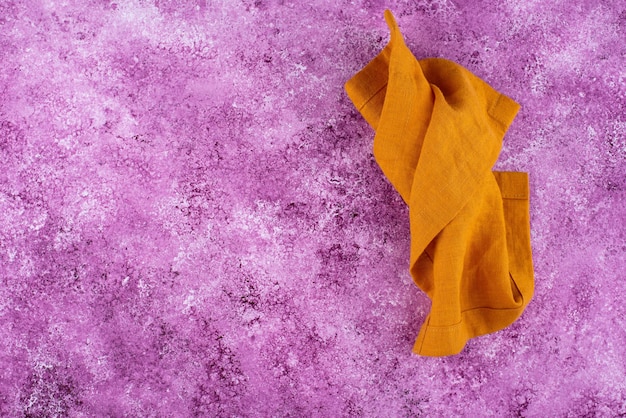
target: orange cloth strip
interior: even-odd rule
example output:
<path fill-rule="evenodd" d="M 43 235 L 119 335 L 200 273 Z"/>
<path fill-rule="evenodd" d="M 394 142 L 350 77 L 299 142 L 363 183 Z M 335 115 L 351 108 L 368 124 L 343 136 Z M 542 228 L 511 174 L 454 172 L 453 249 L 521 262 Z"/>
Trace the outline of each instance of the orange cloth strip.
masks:
<path fill-rule="evenodd" d="M 519 104 L 495 90 L 462 66 L 444 59 L 417 60 L 407 47 L 391 12 L 385 11 L 385 17 L 391 32 L 390 42 L 370 63 L 346 83 L 346 91 L 356 107 L 375 130 L 374 155 L 383 172 L 409 206 L 411 241 L 410 271 L 415 282 L 432 300 L 431 310 L 420 331 L 413 349 L 416 354 L 431 356 L 445 356 L 459 353 L 470 338 L 503 329 L 517 319 L 531 299 L 533 292 L 533 271 L 530 241 L 528 175 L 520 172 L 491 172 L 501 149 L 503 137 L 519 110 Z"/>

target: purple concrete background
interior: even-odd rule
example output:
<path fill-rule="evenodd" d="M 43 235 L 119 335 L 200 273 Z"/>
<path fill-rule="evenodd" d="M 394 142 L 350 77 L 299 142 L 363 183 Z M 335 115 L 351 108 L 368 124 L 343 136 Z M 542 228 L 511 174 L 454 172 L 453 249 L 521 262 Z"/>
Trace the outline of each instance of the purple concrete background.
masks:
<path fill-rule="evenodd" d="M 354 1 L 223 0 L 23 1 L 1 0 L 0 17 L 0 417 L 163 417 L 226 416 L 230 417 L 611 416 L 626 414 L 626 305 L 623 301 L 626 261 L 626 4 L 621 0 L 530 1 L 526 0 Z M 506 330 L 471 341 L 459 356 L 427 359 L 411 355 L 411 346 L 430 304 L 408 275 L 409 238 L 407 209 L 376 166 L 371 153 L 373 134 L 343 93 L 343 83 L 383 48 L 388 38 L 382 10 L 391 7 L 416 57 L 440 56 L 459 62 L 523 105 L 508 135 L 497 168 L 531 172 L 531 214 L 537 295 L 519 321 Z"/>

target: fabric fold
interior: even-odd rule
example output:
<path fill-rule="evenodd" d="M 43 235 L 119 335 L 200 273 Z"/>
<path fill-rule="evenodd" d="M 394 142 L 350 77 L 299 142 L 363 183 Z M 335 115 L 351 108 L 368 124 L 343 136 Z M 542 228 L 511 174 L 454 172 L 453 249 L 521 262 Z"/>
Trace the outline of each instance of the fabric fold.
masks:
<path fill-rule="evenodd" d="M 356 107 L 375 131 L 374 155 L 384 174 L 409 206 L 411 241 L 410 269 L 413 279 L 432 301 L 431 310 L 420 331 L 413 349 L 416 354 L 437 356 L 459 353 L 470 338 L 502 329 L 512 323 L 522 312 L 533 295 L 533 276 L 528 209 L 528 177 L 526 173 L 490 171 L 498 158 L 504 135 L 519 110 L 519 105 L 458 64 L 444 59 L 431 58 L 418 61 L 407 47 L 391 12 L 385 11 L 385 17 L 391 33 L 389 43 L 376 57 L 346 83 L 346 91 Z"/>

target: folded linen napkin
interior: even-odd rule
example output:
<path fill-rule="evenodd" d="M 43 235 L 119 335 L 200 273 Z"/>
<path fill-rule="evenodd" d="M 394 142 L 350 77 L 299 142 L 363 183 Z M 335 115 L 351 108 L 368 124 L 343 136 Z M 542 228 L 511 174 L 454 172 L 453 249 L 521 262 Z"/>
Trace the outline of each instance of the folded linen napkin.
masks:
<path fill-rule="evenodd" d="M 409 206 L 411 242 L 410 271 L 415 282 L 432 300 L 431 308 L 413 347 L 413 353 L 430 356 L 445 356 L 459 353 L 470 338 L 499 330 L 509 325 L 519 317 L 533 295 L 533 270 L 530 240 L 528 175 L 521 172 L 491 172 L 501 148 L 504 135 L 519 110 L 519 105 L 508 97 L 498 92 L 462 66 L 448 60 L 436 58 L 417 60 L 406 46 L 393 15 L 387 10 L 384 15 L 392 35 L 388 45 L 368 64 L 347 82 L 345 88 L 352 102 L 375 131 L 374 155 L 383 172 Z"/>

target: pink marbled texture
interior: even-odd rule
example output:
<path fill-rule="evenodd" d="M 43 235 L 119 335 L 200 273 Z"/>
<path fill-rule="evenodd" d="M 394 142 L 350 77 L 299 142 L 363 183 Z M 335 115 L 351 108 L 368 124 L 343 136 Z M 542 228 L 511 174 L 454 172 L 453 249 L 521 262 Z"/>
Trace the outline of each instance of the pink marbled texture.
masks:
<path fill-rule="evenodd" d="M 617 416 L 626 414 L 626 306 L 622 296 L 626 267 L 626 5 L 622 0 L 345 1 L 232 0 L 2 1 L 0 12 L 0 417 L 211 417 L 228 417 Z M 446 358 L 417 358 L 409 350 L 430 305 L 408 275 L 409 235 L 406 208 L 375 164 L 371 152 L 373 133 L 346 98 L 342 84 L 384 46 L 389 36 L 381 13 L 388 7 L 395 13 L 407 41 L 417 57 L 441 56 L 461 63 L 523 106 L 507 136 L 497 169 L 528 171 L 531 176 L 531 216 L 537 294 L 520 320 L 504 331 L 472 340 L 460 355 Z"/>

